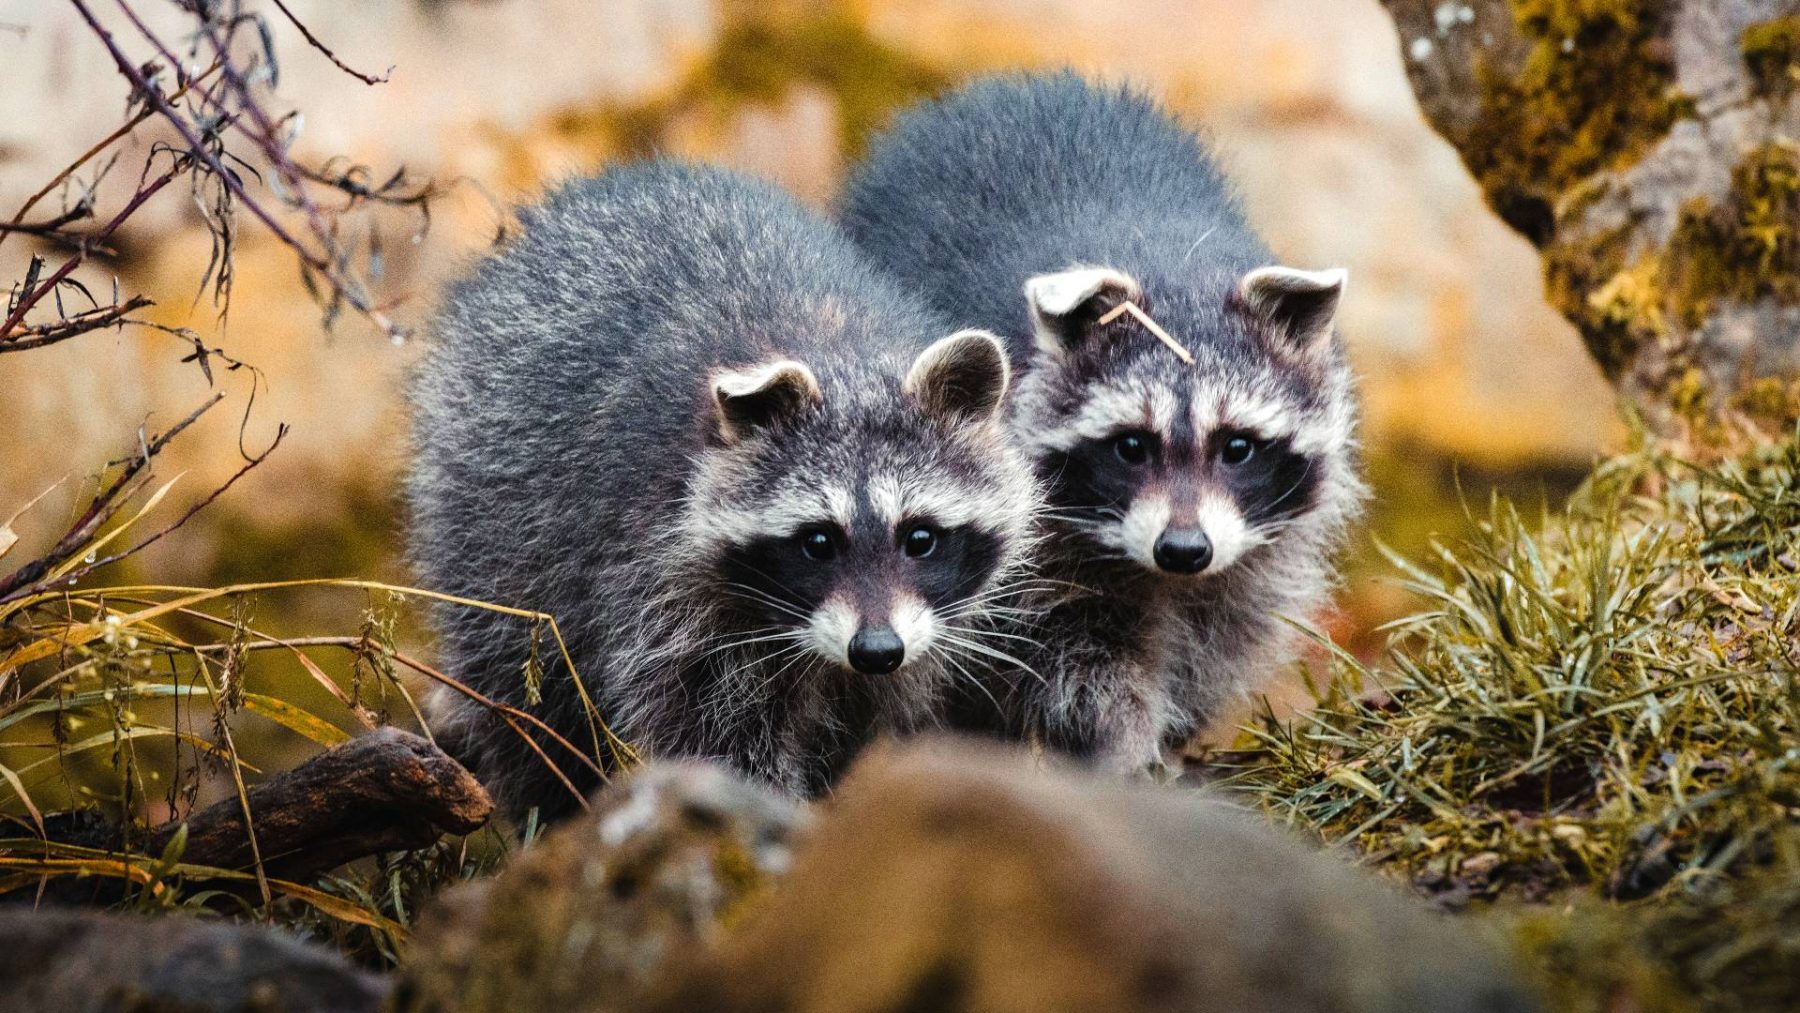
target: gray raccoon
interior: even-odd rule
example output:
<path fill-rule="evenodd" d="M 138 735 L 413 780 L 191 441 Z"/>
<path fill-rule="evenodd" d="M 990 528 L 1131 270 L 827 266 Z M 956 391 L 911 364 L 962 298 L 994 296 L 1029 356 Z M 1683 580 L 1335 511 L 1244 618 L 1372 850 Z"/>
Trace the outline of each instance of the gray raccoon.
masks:
<path fill-rule="evenodd" d="M 793 794 L 819 793 L 870 736 L 930 723 L 945 689 L 955 631 L 980 616 L 988 596 L 1022 565 L 1038 500 L 1030 466 L 1005 436 L 1001 414 L 1010 373 L 1002 344 L 984 331 L 949 332 L 923 305 L 874 271 L 836 230 L 768 185 L 700 168 L 656 161 L 573 182 L 522 214 L 522 235 L 449 290 L 415 384 L 415 462 L 409 479 L 411 557 L 426 588 L 556 616 L 593 707 L 546 644 L 539 716 L 573 745 L 599 743 L 592 716 L 648 754 L 714 758 Z M 439 693 L 450 737 L 515 820 L 535 807 L 546 820 L 566 815 L 576 800 L 515 731 L 458 695 Z M 533 649 L 518 618 L 445 605 L 434 613 L 448 672 L 492 699 L 525 707 L 524 667 Z M 596 783 L 552 738 L 535 739 L 583 791 Z"/>
<path fill-rule="evenodd" d="M 1015 365 L 1023 368 L 1011 426 L 1045 482 L 1050 509 L 1040 574 L 1063 588 L 1046 596 L 1019 666 L 1001 680 L 1008 700 L 996 723 L 990 707 L 972 722 L 1134 770 L 1154 763 L 1293 654 L 1289 617 L 1308 617 L 1325 602 L 1334 579 L 1333 554 L 1364 497 L 1355 444 L 1357 402 L 1333 321 L 1346 274 L 1275 267 L 1203 143 L 1144 95 L 1062 74 L 992 78 L 902 115 L 847 184 L 840 220 L 855 241 L 882 266 L 958 323 L 991 328 L 1006 337 Z M 1193 353 L 1187 364 L 1128 313 L 1101 320 L 1129 299 Z"/>

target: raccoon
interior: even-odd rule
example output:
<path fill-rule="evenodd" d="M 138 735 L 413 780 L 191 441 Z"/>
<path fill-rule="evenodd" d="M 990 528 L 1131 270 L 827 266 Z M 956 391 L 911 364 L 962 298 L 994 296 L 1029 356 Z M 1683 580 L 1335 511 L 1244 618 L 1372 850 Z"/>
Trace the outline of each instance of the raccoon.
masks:
<path fill-rule="evenodd" d="M 1032 457 L 1050 500 L 1040 574 L 1052 583 L 1003 683 L 1002 713 L 976 698 L 972 723 L 1134 771 L 1149 769 L 1292 654 L 1290 617 L 1307 617 L 1327 599 L 1334 551 L 1364 498 L 1356 446 L 1357 399 L 1333 322 L 1347 273 L 1275 267 L 1204 143 L 1139 91 L 1093 84 L 1065 73 L 987 79 L 901 116 L 847 183 L 840 223 L 876 262 L 957 322 L 1000 332 L 1023 375 L 1009 421 L 1016 440 Z M 1133 303 L 1182 347 L 1166 345 L 1125 303 Z"/>
<path fill-rule="evenodd" d="M 930 723 L 952 675 L 951 645 L 1025 562 L 1039 492 L 1029 464 L 1005 436 L 1002 411 L 1011 373 L 1002 343 L 988 332 L 951 329 L 867 265 L 840 233 L 772 187 L 721 171 L 653 161 L 570 183 L 522 215 L 522 235 L 448 291 L 415 384 L 414 464 L 409 479 L 411 559 L 428 589 L 554 615 L 583 683 L 578 686 L 548 639 L 534 647 L 517 618 L 465 607 L 440 606 L 434 615 L 449 673 L 490 699 L 527 709 L 527 661 L 542 658 L 541 703 L 528 708 L 572 744 L 591 749 L 602 741 L 592 717 L 648 755 L 712 758 L 796 796 L 820 793 L 868 738 Z M 450 737 L 511 816 L 563 817 L 577 801 L 516 730 L 460 696 L 446 693 Z M 549 735 L 534 738 L 583 794 L 597 782 Z"/>

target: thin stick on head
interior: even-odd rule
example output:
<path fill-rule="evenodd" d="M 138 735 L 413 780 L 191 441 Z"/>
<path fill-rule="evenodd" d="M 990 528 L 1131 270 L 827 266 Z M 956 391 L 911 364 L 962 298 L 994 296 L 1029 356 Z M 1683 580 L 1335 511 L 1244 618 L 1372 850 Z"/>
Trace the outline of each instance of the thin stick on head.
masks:
<path fill-rule="evenodd" d="M 1195 365 L 1195 360 L 1192 354 L 1134 302 L 1127 299 L 1099 318 L 1097 323 L 1101 325 L 1109 324 L 1125 313 L 1130 313 L 1147 329 L 1172 350 L 1188 365 Z"/>

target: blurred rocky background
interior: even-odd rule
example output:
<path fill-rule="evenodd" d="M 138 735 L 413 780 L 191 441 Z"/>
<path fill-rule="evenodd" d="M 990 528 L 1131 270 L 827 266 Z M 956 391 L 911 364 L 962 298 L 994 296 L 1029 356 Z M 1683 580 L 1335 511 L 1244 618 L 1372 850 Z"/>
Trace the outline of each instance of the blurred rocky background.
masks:
<path fill-rule="evenodd" d="M 1370 464 L 1378 495 L 1373 534 L 1409 553 L 1465 523 L 1460 500 L 1483 501 L 1487 487 L 1555 498 L 1620 431 L 1612 395 L 1568 324 L 1545 302 L 1535 253 L 1490 212 L 1457 156 L 1423 121 L 1403 72 L 1408 53 L 1375 0 L 820 0 L 495 0 L 290 0 L 289 7 L 351 67 L 392 79 L 370 87 L 334 68 L 293 33 L 276 33 L 282 100 L 307 112 L 298 151 L 312 161 L 340 154 L 382 176 L 398 168 L 455 185 L 431 206 L 429 229 L 401 211 L 380 214 L 381 294 L 403 325 L 423 325 L 438 289 L 506 228 L 505 208 L 610 161 L 658 151 L 724 162 L 775 178 L 824 208 L 865 138 L 899 105 L 981 71 L 1062 65 L 1143 84 L 1216 139 L 1256 221 L 1288 263 L 1352 270 L 1343 326 L 1365 387 Z M 421 343 L 390 341 L 347 315 L 328 336 L 288 254 L 259 233 L 243 236 L 228 317 L 194 282 L 211 240 L 193 201 L 150 205 L 80 275 L 91 289 L 119 284 L 157 299 L 153 320 L 194 329 L 262 372 L 232 374 L 236 415 L 217 410 L 167 453 L 162 473 L 190 472 L 178 489 L 195 498 L 237 470 L 239 440 L 260 448 L 282 421 L 293 428 L 279 452 L 214 507 L 129 565 L 160 583 L 220 584 L 265 578 L 358 575 L 404 581 L 395 488 L 406 450 L 405 374 Z M 133 445 L 140 424 L 168 425 L 207 394 L 178 344 L 136 331 L 96 334 L 30 355 L 0 357 L 0 517 L 70 472 L 78 479 Z M 13 208 L 118 121 L 126 88 L 72 9 L 39 0 L 0 0 L 0 207 Z M 1362 534 L 1343 610 L 1327 626 L 1360 650 L 1378 643 L 1370 630 L 1406 604 Z M 341 597 L 288 603 L 264 616 L 277 633 L 356 622 L 363 604 Z M 17 525 L 25 545 L 50 536 L 82 491 L 72 482 Z M 145 123 L 100 192 L 125 193 L 160 134 Z M 19 240 L 0 247 L 0 273 L 17 278 L 32 246 Z M 178 10 L 144 4 L 154 23 L 176 26 Z"/>

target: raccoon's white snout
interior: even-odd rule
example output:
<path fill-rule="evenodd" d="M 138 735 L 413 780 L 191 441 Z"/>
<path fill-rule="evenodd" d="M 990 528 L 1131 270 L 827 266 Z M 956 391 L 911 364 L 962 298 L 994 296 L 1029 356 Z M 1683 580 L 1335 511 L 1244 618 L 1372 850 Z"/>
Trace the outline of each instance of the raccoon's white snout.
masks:
<path fill-rule="evenodd" d="M 1263 539 L 1250 529 L 1237 505 L 1228 497 L 1214 493 L 1202 496 L 1195 506 L 1193 520 L 1177 520 L 1170 498 L 1164 493 L 1146 493 L 1133 501 L 1119 527 L 1121 546 L 1130 558 L 1149 569 L 1175 575 L 1212 574 L 1226 569 Z"/>
<path fill-rule="evenodd" d="M 1211 561 L 1206 569 L 1214 572 L 1221 571 L 1232 565 L 1245 553 L 1266 540 L 1250 528 L 1237 504 L 1228 497 L 1218 494 L 1203 497 L 1199 503 L 1197 513 L 1197 527 L 1205 533 L 1211 545 Z"/>
<path fill-rule="evenodd" d="M 886 675 L 898 670 L 925 653 L 936 634 L 936 624 L 930 608 L 909 593 L 896 597 L 888 616 L 860 615 L 854 605 L 842 598 L 833 597 L 813 613 L 808 623 L 807 640 L 815 652 L 845 668 L 867 675 Z"/>

